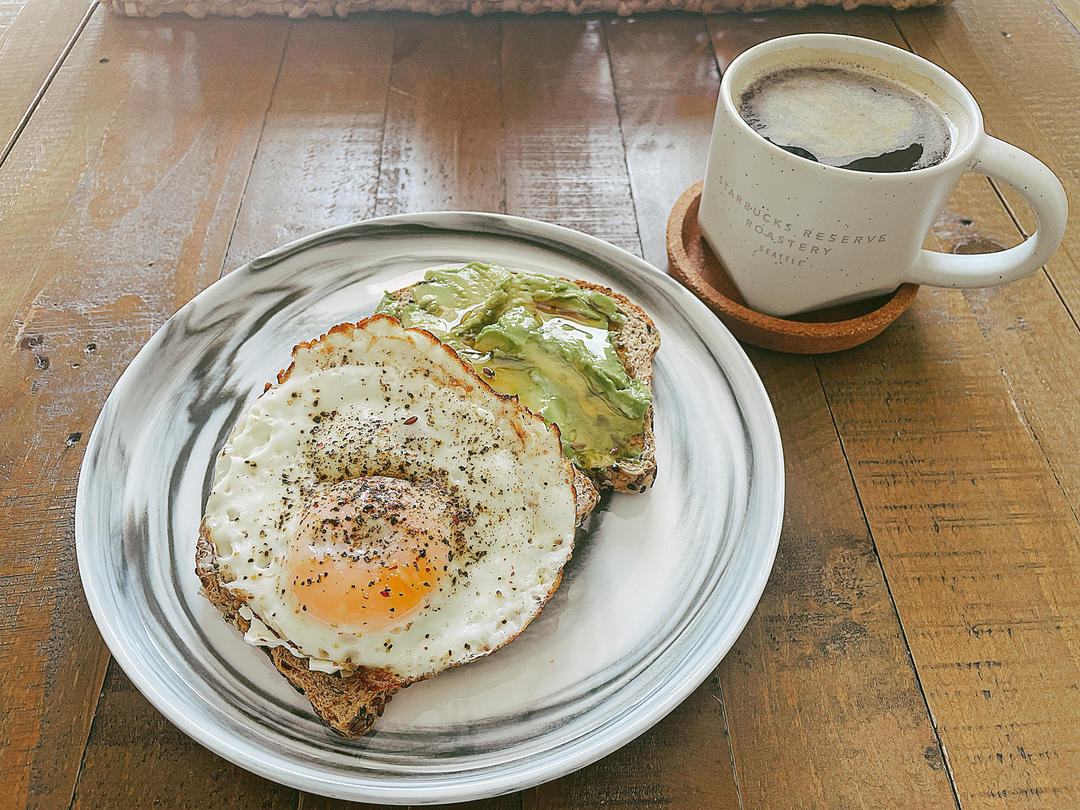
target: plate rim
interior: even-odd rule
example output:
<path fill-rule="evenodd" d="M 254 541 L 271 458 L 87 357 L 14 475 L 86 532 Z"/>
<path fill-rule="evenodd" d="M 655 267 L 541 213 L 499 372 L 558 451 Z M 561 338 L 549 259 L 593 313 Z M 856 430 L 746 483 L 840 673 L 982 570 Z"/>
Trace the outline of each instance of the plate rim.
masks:
<path fill-rule="evenodd" d="M 312 233 L 289 242 L 252 259 L 206 287 L 177 310 L 144 343 L 115 382 L 94 423 L 80 467 L 74 514 L 76 553 L 80 580 L 92 617 L 113 658 L 136 687 L 169 722 L 205 748 L 244 769 L 283 785 L 335 798 L 393 804 L 427 804 L 482 799 L 532 787 L 570 774 L 621 748 L 664 718 L 698 687 L 728 653 L 756 609 L 774 565 L 783 521 L 785 480 L 782 443 L 772 404 L 757 371 L 730 331 L 689 290 L 639 256 L 590 234 L 541 220 L 491 212 L 441 211 L 400 214 L 370 218 Z M 667 288 L 693 322 L 694 331 L 711 347 L 724 349 L 724 368 L 747 430 L 772 466 L 761 486 L 773 489 L 772 507 L 756 536 L 738 541 L 765 543 L 763 563 L 754 571 L 741 608 L 734 615 L 711 654 L 702 656 L 677 684 L 670 684 L 651 702 L 613 719 L 616 734 L 601 727 L 572 741 L 589 743 L 541 769 L 528 769 L 524 775 L 488 773 L 446 791 L 432 784 L 394 785 L 388 782 L 335 783 L 301 765 L 286 770 L 274 764 L 289 757 L 276 754 L 265 761 L 236 746 L 232 735 L 217 735 L 196 722 L 143 672 L 128 651 L 103 601 L 104 581 L 99 586 L 88 572 L 89 530 L 84 525 L 89 508 L 87 489 L 83 484 L 102 440 L 98 427 L 117 390 L 131 383 L 131 369 L 153 350 L 174 319 L 234 272 L 256 272 L 264 266 L 328 242 L 349 239 L 353 230 L 370 226 L 427 225 L 434 230 L 491 233 L 484 223 L 493 221 L 510 226 L 514 234 L 543 239 L 594 255 L 599 253 L 632 275 L 645 274 Z M 743 398 L 753 398 L 760 407 L 748 414 Z M 702 324 L 712 324 L 712 333 L 701 331 Z"/>

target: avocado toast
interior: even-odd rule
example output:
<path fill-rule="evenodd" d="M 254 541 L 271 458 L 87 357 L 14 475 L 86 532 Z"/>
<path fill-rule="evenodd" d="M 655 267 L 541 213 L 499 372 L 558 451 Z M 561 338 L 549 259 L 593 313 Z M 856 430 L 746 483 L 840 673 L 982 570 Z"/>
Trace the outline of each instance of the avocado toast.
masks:
<path fill-rule="evenodd" d="M 422 282 L 385 294 L 377 311 L 395 316 L 406 326 L 426 329 L 455 349 L 497 392 L 517 395 L 522 403 L 561 428 L 565 454 L 599 487 L 625 492 L 642 492 L 652 484 L 657 470 L 653 429 L 652 361 L 661 341 L 657 329 L 643 310 L 625 296 L 593 283 L 509 270 L 497 265 L 474 262 L 460 267 L 430 269 Z"/>

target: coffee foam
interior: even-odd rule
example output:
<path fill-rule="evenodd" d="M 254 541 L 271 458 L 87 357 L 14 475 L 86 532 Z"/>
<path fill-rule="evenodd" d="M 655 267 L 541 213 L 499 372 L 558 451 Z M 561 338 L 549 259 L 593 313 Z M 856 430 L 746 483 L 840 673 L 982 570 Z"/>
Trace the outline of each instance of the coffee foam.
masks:
<path fill-rule="evenodd" d="M 761 75 L 744 90 L 738 102 L 741 117 L 763 137 L 793 153 L 831 166 L 870 171 L 903 171 L 930 167 L 947 158 L 954 139 L 953 127 L 941 109 L 923 93 L 869 71 L 851 66 L 820 63 L 785 67 Z"/>

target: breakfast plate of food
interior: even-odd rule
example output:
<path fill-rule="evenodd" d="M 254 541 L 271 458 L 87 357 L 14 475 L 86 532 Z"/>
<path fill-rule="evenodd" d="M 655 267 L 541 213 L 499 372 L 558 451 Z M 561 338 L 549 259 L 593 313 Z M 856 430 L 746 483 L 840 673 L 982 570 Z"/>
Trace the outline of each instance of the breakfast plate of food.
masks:
<path fill-rule="evenodd" d="M 775 419 L 761 383 L 736 341 L 694 295 L 640 259 L 591 236 L 545 223 L 502 215 L 454 212 L 383 217 L 317 234 L 278 249 L 225 276 L 176 313 L 138 354 L 110 394 L 87 446 L 75 509 L 80 574 L 93 615 L 114 656 L 140 690 L 171 721 L 204 746 L 249 770 L 304 790 L 352 800 L 416 804 L 474 799 L 521 789 L 567 774 L 622 746 L 666 715 L 711 673 L 748 621 L 771 569 L 783 515 L 783 461 Z"/>

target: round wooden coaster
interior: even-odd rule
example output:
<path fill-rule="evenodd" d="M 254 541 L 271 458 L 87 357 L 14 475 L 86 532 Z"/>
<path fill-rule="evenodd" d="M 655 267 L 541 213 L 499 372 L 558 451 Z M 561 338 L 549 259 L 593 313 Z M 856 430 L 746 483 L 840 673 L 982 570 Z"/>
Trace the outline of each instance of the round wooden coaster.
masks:
<path fill-rule="evenodd" d="M 907 309 L 916 295 L 918 284 L 904 284 L 891 294 L 849 304 L 783 318 L 763 314 L 747 307 L 723 266 L 705 240 L 698 224 L 698 211 L 703 183 L 699 182 L 682 194 L 669 216 L 666 239 L 671 274 L 709 306 L 737 339 L 760 347 L 782 352 L 808 354 L 836 352 L 859 345 L 878 335 Z"/>

